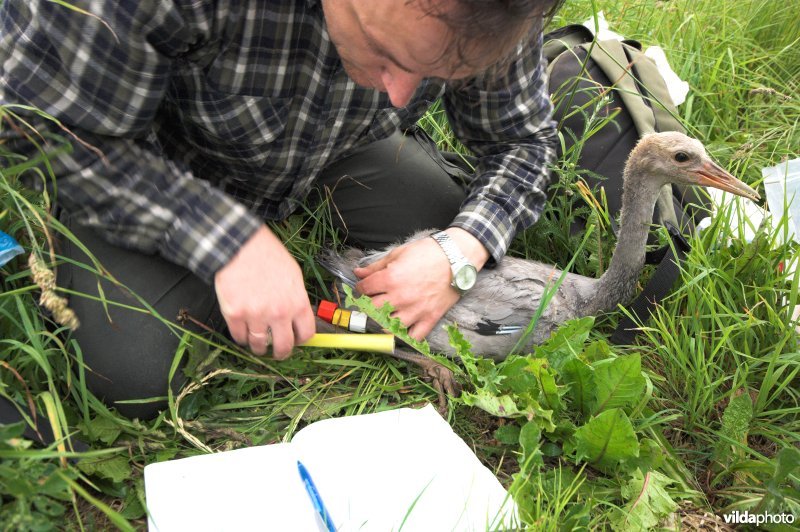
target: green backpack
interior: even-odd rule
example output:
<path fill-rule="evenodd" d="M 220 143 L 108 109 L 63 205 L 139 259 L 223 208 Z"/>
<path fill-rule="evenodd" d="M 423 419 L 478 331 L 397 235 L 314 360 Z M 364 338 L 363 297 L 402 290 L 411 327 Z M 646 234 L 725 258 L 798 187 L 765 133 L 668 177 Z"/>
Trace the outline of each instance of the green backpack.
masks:
<path fill-rule="evenodd" d="M 653 60 L 642 52 L 640 43 L 635 41 L 595 40 L 591 31 L 584 26 L 570 25 L 545 35 L 543 54 L 548 63 L 549 87 L 554 104 L 554 118 L 563 137 L 565 151 L 572 149 L 576 139 L 586 137 L 577 159 L 577 166 L 590 188 L 603 186 L 611 220 L 615 219 L 621 207 L 623 169 L 629 154 L 641 136 L 651 132 L 674 131 L 685 132 L 668 92 L 666 85 Z M 654 223 L 666 227 L 674 244 L 648 254 L 647 263 L 658 265 L 646 288 L 627 309 L 641 321 L 647 319 L 657 303 L 669 293 L 679 275 L 679 264 L 690 247 L 685 236 L 691 234 L 698 222 L 709 214 L 707 196 L 690 187 L 664 185 L 654 211 Z M 611 339 L 613 343 L 628 344 L 633 342 L 636 332 L 636 323 L 627 316 L 621 320 Z"/>

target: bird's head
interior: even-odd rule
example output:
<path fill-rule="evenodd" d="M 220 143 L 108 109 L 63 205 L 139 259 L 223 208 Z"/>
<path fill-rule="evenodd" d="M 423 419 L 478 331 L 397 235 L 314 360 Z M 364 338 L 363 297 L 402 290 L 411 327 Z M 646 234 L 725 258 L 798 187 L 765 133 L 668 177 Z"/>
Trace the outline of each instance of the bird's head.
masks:
<path fill-rule="evenodd" d="M 757 201 L 760 197 L 756 191 L 729 173 L 714 162 L 708 155 L 703 145 L 697 140 L 678 132 L 664 132 L 644 135 L 632 151 L 626 165 L 625 178 L 658 180 L 657 185 L 668 183 L 709 186 Z"/>

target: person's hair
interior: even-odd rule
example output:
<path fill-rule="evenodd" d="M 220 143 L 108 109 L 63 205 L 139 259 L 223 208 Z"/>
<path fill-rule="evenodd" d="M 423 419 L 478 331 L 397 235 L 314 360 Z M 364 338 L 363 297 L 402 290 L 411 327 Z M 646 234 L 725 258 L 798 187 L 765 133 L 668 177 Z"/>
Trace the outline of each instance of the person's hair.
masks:
<path fill-rule="evenodd" d="M 444 22 L 454 36 L 450 45 L 443 54 L 454 58 L 457 65 L 477 66 L 474 63 L 482 63 L 489 59 L 494 59 L 496 63 L 502 63 L 513 50 L 518 43 L 542 29 L 560 7 L 564 0 L 408 0 L 418 2 L 427 13 Z"/>

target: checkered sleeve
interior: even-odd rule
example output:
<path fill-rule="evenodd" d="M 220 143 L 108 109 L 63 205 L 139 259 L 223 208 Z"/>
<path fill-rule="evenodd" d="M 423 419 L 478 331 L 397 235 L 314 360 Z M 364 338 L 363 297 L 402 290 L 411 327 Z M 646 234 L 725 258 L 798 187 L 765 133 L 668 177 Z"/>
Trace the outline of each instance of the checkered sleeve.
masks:
<path fill-rule="evenodd" d="M 11 151 L 36 155 L 32 140 L 57 137 L 70 139 L 73 150 L 53 157 L 50 162 L 55 175 L 59 203 L 77 215 L 81 222 L 99 230 L 112 243 L 147 253 L 158 253 L 167 259 L 188 268 L 209 282 L 262 223 L 241 205 L 179 165 L 163 157 L 146 138 L 151 129 L 153 118 L 164 96 L 175 59 L 202 41 L 211 22 L 201 1 L 179 9 L 176 2 L 152 0 L 92 1 L 87 8 L 94 17 L 47 0 L 6 0 L 0 4 L 0 100 L 13 127 L 4 126 L 0 136 Z M 42 137 L 26 131 L 25 123 L 35 125 Z"/>
<path fill-rule="evenodd" d="M 468 196 L 452 225 L 466 230 L 481 241 L 496 262 L 503 257 L 516 233 L 532 225 L 540 215 L 546 199 L 546 189 L 550 182 L 549 164 L 555 159 L 556 133 L 548 91 L 544 62 L 541 58 L 541 32 L 537 40 L 519 47 L 503 82 L 476 80 L 446 91 L 444 101 L 450 122 L 457 137 L 478 156 L 478 164 Z"/>

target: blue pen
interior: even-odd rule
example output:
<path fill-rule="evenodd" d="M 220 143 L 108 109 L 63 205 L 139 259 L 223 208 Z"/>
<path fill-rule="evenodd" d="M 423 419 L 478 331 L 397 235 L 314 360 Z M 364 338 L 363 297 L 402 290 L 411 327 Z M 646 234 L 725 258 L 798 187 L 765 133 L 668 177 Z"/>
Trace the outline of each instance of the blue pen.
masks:
<path fill-rule="evenodd" d="M 298 459 L 297 464 L 299 474 L 314 507 L 321 519 L 328 532 L 336 532 L 336 528 L 333 524 L 333 520 L 330 514 L 327 510 L 308 471 L 302 463 Z"/>

